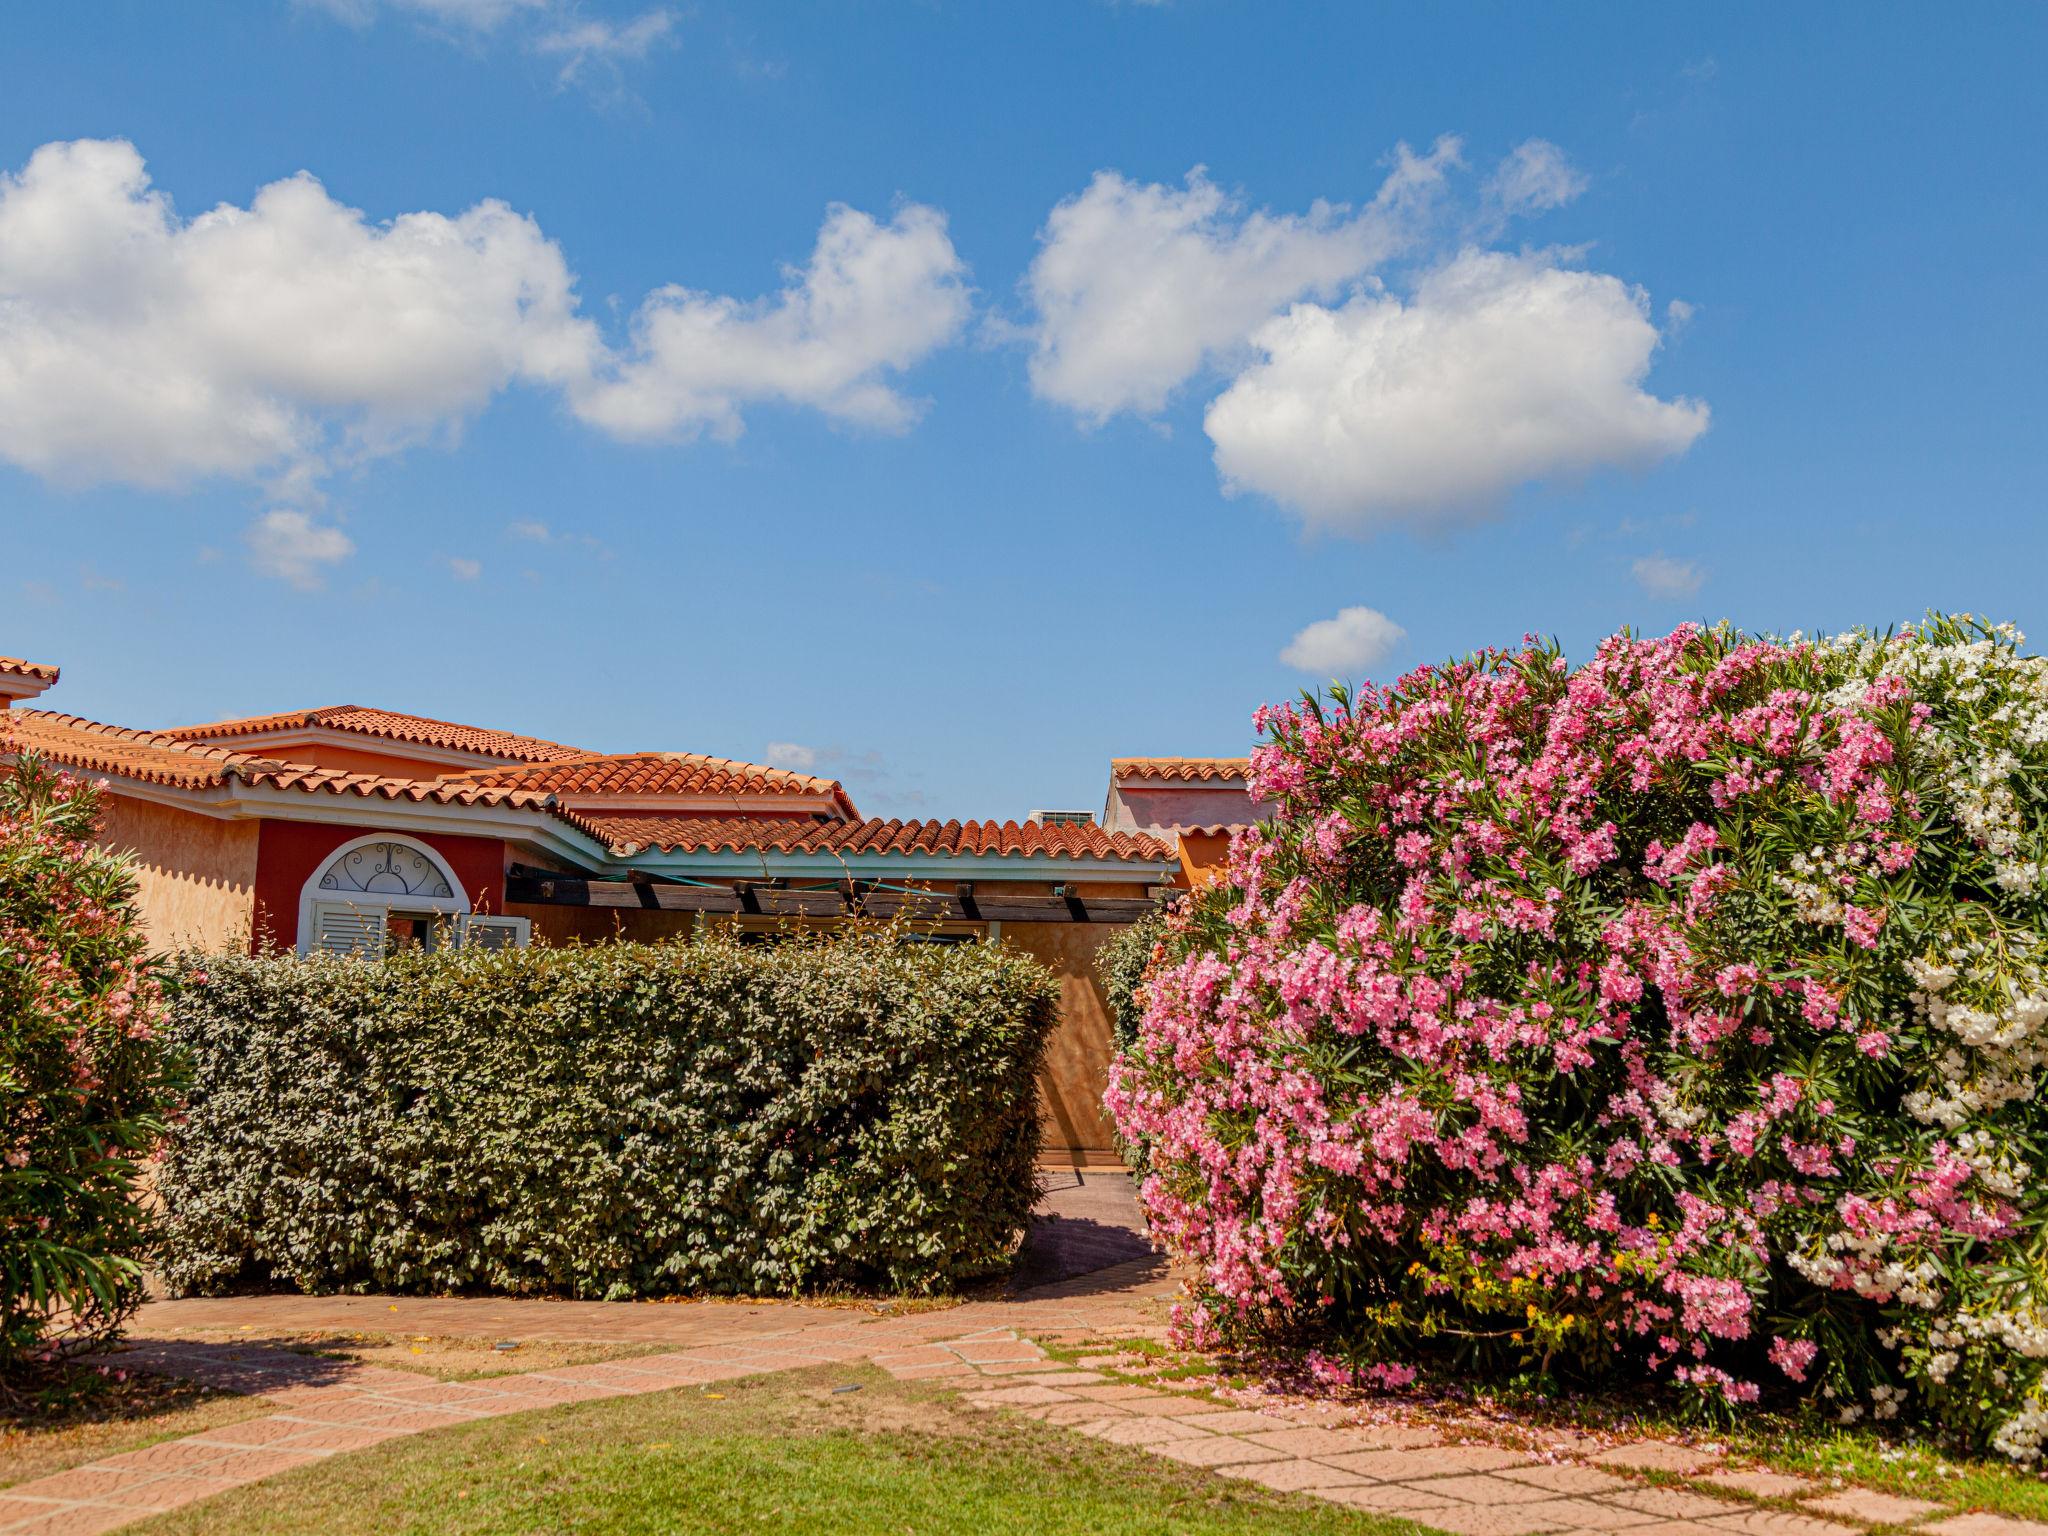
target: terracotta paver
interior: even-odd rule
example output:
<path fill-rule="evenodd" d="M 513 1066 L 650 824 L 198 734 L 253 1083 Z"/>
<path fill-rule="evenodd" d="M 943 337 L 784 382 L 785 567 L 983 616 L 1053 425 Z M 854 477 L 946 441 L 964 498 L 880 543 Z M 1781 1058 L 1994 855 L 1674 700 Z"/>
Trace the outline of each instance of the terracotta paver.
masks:
<path fill-rule="evenodd" d="M 1365 1480 L 1306 1459 L 1283 1459 L 1278 1461 L 1236 1464 L 1219 1469 L 1224 1475 L 1257 1482 L 1276 1491 L 1320 1493 L 1324 1490 L 1368 1485 Z"/>
<path fill-rule="evenodd" d="M 1818 1490 L 1820 1485 L 1811 1479 L 1764 1469 L 1746 1468 L 1742 1469 L 1720 1469 L 1704 1474 L 1698 1481 L 1714 1487 L 1764 1498 L 1788 1497 Z"/>
<path fill-rule="evenodd" d="M 1577 1495 L 1594 1494 L 1626 1489 L 1632 1486 L 1626 1479 L 1594 1467 L 1577 1464 L 1541 1464 L 1532 1466 L 1503 1468 L 1499 1475 L 1559 1494 Z"/>
<path fill-rule="evenodd" d="M 1152 1447 L 1155 1453 L 1194 1466 L 1213 1467 L 1293 1459 L 1282 1453 L 1230 1435 L 1204 1435 L 1198 1438 L 1178 1438 L 1161 1442 Z"/>
<path fill-rule="evenodd" d="M 1684 1489 L 1665 1487 L 1639 1487 L 1606 1495 L 1608 1501 L 1668 1520 L 1694 1519 L 1742 1512 L 1744 1506 Z"/>
<path fill-rule="evenodd" d="M 1855 1528 L 1812 1516 L 1769 1509 L 1752 1509 L 1708 1518 L 1704 1522 L 1722 1531 L 1740 1533 L 1744 1536 L 1861 1536 Z"/>
<path fill-rule="evenodd" d="M 1520 1453 L 1489 1446 L 1461 1445 L 1436 1447 L 1425 1450 L 1381 1450 L 1349 1453 L 1317 1458 L 1337 1468 L 1381 1481 L 1392 1482 L 1436 1478 L 1463 1472 L 1484 1472 L 1525 1463 L 1529 1459 Z"/>
<path fill-rule="evenodd" d="M 1610 1448 L 1589 1458 L 1599 1464 L 1640 1470 L 1659 1471 L 1690 1475 L 1715 1465 L 1721 1458 L 1720 1452 L 1663 1440 L 1641 1440 Z"/>
<path fill-rule="evenodd" d="M 1906 1524 L 1922 1519 L 1943 1509 L 1943 1505 L 1933 1501 L 1896 1495 L 1872 1489 L 1848 1488 L 1825 1496 L 1807 1499 L 1801 1507 L 1806 1510 L 1866 1524 Z"/>

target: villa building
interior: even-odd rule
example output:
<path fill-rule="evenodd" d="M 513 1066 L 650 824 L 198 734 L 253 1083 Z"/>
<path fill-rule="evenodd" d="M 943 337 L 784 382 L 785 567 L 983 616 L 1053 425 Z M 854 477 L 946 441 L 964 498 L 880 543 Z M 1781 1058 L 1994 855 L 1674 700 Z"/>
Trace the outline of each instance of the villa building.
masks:
<path fill-rule="evenodd" d="M 519 734 L 350 705 L 155 730 L 121 727 L 26 705 L 59 681 L 58 668 L 0 657 L 0 761 L 23 751 L 104 782 L 103 841 L 136 857 L 143 923 L 158 946 L 380 953 L 393 946 L 660 939 L 717 922 L 763 942 L 790 926 L 902 917 L 911 936 L 931 943 L 995 936 L 1048 965 L 1060 982 L 1063 1012 L 1044 1080 L 1048 1156 L 1086 1166 L 1116 1158 L 1101 1104 L 1110 1034 L 1092 962 L 1099 943 L 1178 887 L 1214 876 L 1230 828 L 1260 814 L 1245 791 L 1242 759 L 1118 759 L 1102 823 L 1062 816 L 1041 821 L 909 821 L 863 817 L 839 781 L 763 765 L 679 751 L 600 753 Z"/>

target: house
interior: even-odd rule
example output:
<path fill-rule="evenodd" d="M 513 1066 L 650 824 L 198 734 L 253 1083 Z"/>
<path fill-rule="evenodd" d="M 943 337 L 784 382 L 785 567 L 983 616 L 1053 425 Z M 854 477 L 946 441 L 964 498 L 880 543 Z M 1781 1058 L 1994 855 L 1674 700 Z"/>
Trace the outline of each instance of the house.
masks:
<path fill-rule="evenodd" d="M 681 751 L 599 753 L 526 735 L 351 705 L 151 730 L 118 726 L 29 705 L 59 680 L 58 668 L 0 657 L 0 758 L 27 751 L 105 783 L 102 841 L 135 855 L 145 928 L 158 946 L 380 953 L 395 945 L 660 939 L 716 922 L 762 942 L 788 927 L 901 916 L 923 942 L 996 937 L 1044 962 L 1060 981 L 1063 1010 L 1044 1081 L 1048 1157 L 1084 1166 L 1116 1161 L 1102 1105 L 1110 1035 L 1092 961 L 1098 945 L 1183 880 L 1184 859 L 1170 834 L 1085 821 L 907 821 L 863 817 L 840 782 L 775 767 Z"/>
<path fill-rule="evenodd" d="M 1114 759 L 1101 826 L 1114 835 L 1146 836 L 1176 847 L 1181 869 L 1181 885 L 1204 885 L 1221 876 L 1227 862 L 1230 836 L 1234 830 L 1269 818 L 1272 805 L 1252 798 L 1247 781 L 1247 758 L 1134 757 Z"/>

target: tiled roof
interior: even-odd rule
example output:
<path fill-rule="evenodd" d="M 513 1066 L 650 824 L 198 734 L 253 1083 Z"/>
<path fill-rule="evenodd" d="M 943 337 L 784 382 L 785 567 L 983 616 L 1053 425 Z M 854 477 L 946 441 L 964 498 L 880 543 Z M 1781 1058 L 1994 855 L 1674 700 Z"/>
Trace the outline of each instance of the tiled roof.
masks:
<path fill-rule="evenodd" d="M 388 777 L 292 764 L 210 745 L 189 743 L 166 734 L 127 729 L 48 711 L 17 709 L 7 713 L 12 729 L 7 745 L 87 773 L 110 774 L 171 788 L 206 789 L 234 781 L 273 788 L 435 803 L 547 808 L 546 795 L 502 788 Z"/>
<path fill-rule="evenodd" d="M 341 705 L 176 728 L 161 734 L 189 741 L 239 737 L 282 730 L 318 727 L 387 740 L 534 762 L 563 761 L 587 756 L 583 749 L 512 733 L 354 705 Z"/>
<path fill-rule="evenodd" d="M 1119 782 L 1150 780 L 1185 781 L 1231 781 L 1243 779 L 1248 771 L 1248 759 L 1244 757 L 1224 758 L 1150 757 L 1113 759 L 1111 766 L 1113 779 Z"/>
<path fill-rule="evenodd" d="M 36 663 L 16 658 L 0 656 L 0 674 L 29 677 L 48 683 L 56 683 L 61 669 L 54 665 Z"/>
<path fill-rule="evenodd" d="M 589 754 L 558 762 L 461 771 L 444 776 L 444 781 L 488 784 L 576 795 L 832 795 L 842 787 L 834 780 L 742 761 L 678 752 L 641 752 L 621 754 Z"/>
<path fill-rule="evenodd" d="M 1110 833 L 1095 825 L 968 821 L 910 821 L 875 819 L 840 822 L 805 822 L 731 818 L 677 818 L 588 815 L 579 823 L 599 835 L 621 854 L 629 847 L 696 852 L 770 852 L 783 853 L 967 855 L 1106 859 L 1172 862 L 1177 855 L 1171 845 L 1141 834 Z"/>

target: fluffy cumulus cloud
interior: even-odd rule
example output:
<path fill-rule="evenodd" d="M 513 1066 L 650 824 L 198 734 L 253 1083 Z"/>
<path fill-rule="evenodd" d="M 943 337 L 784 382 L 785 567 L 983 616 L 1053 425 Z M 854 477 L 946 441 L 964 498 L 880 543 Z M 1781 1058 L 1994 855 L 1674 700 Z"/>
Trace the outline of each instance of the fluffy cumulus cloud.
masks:
<path fill-rule="evenodd" d="M 138 151 L 123 141 L 82 141 L 41 147 L 18 175 L 0 176 L 0 456 L 55 481 L 173 487 L 209 475 L 314 475 L 334 461 L 389 451 L 456 424 L 516 379 L 564 386 L 588 375 L 600 348 L 596 329 L 577 315 L 572 278 L 560 252 L 530 220 L 493 201 L 453 217 L 427 211 L 374 225 L 304 174 L 268 185 L 244 208 L 224 205 L 186 221 L 151 184 Z"/>
<path fill-rule="evenodd" d="M 1492 509 L 1519 483 L 1607 466 L 1642 467 L 1685 450 L 1708 426 L 1708 408 L 1694 399 L 1661 400 L 1642 387 L 1660 339 L 1644 293 L 1614 277 L 1576 269 L 1554 256 L 1468 250 L 1423 275 L 1407 300 L 1383 290 L 1364 290 L 1338 308 L 1303 302 L 1259 329 L 1252 340 L 1262 355 L 1210 405 L 1204 421 L 1226 489 L 1264 494 L 1299 511 L 1312 524 L 1355 534 L 1392 522 L 1466 517 Z"/>
<path fill-rule="evenodd" d="M 936 210 L 908 205 L 886 223 L 844 206 L 830 209 L 810 262 L 774 297 L 750 302 L 673 287 L 651 295 L 633 320 L 631 345 L 616 352 L 581 310 L 566 258 L 533 220 L 491 200 L 454 215 L 422 211 L 375 223 L 304 173 L 261 188 L 245 208 L 228 203 L 186 219 L 152 183 L 139 152 L 123 140 L 46 144 L 15 174 L 0 174 L 0 458 L 63 485 L 115 482 L 167 490 L 217 476 L 252 481 L 289 506 L 319 507 L 318 485 L 330 471 L 456 431 L 498 393 L 517 384 L 554 390 L 581 419 L 622 438 L 738 434 L 746 407 L 771 401 L 815 408 L 841 421 L 900 431 L 919 411 L 888 379 L 959 335 L 971 301 L 962 266 Z M 293 511 L 300 524 L 260 521 L 249 541 L 258 567 L 300 583 L 347 554 L 347 539 Z"/>
<path fill-rule="evenodd" d="M 573 396 L 578 415 L 618 436 L 639 439 L 739 435 L 744 407 L 767 400 L 809 406 L 843 421 L 885 431 L 904 431 L 920 414 L 920 404 L 898 392 L 887 380 L 959 337 L 972 306 L 964 269 L 938 210 L 911 203 L 885 223 L 852 207 L 831 208 L 809 261 L 777 295 L 749 302 L 672 286 L 650 296 L 634 318 L 632 349 Z"/>
<path fill-rule="evenodd" d="M 1667 598 L 1685 598 L 1696 594 L 1704 583 L 1705 573 L 1695 562 L 1678 559 L 1660 553 L 1638 558 L 1632 562 L 1631 572 L 1640 587 L 1649 595 Z"/>
<path fill-rule="evenodd" d="M 320 523 L 307 513 L 294 509 L 277 509 L 260 516 L 245 533 L 252 564 L 260 573 L 280 579 L 301 590 L 315 590 L 324 584 L 325 568 L 343 562 L 353 554 L 355 545 L 341 529 Z"/>
<path fill-rule="evenodd" d="M 1405 630 L 1379 610 L 1363 605 L 1346 607 L 1333 617 L 1313 622 L 1302 629 L 1281 652 L 1280 659 L 1288 666 L 1323 677 L 1341 676 L 1364 672 L 1388 658 L 1407 636 Z"/>
<path fill-rule="evenodd" d="M 1084 191 L 1053 208 L 1024 285 L 1032 307 L 1030 377 L 1034 392 L 1096 424 L 1119 412 L 1154 413 L 1207 362 L 1238 347 L 1278 308 L 1303 295 L 1333 296 L 1345 282 L 1412 245 L 1447 172 L 1458 163 L 1459 143 L 1446 137 L 1424 156 L 1400 147 L 1378 195 L 1361 210 L 1319 201 L 1304 215 L 1247 211 L 1196 168 L 1181 186 L 1134 182 L 1113 171 L 1101 171 Z"/>

